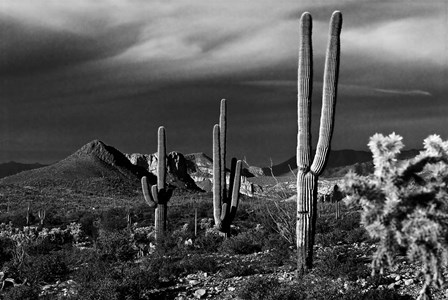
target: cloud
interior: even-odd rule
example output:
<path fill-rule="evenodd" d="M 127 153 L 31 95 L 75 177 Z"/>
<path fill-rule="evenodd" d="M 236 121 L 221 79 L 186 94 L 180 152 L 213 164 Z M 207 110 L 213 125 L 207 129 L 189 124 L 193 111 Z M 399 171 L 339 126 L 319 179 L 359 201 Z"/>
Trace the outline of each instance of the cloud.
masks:
<path fill-rule="evenodd" d="M 431 96 L 433 95 L 429 92 L 420 90 L 402 90 L 384 89 L 373 89 L 376 91 L 381 92 L 379 93 L 394 94 L 398 95 L 415 96 Z"/>
<path fill-rule="evenodd" d="M 408 63 L 422 63 L 434 65 L 442 65 L 448 68 L 448 61 L 446 58 L 446 50 L 448 46 L 446 38 L 446 26 L 440 26 L 447 23 L 445 14 L 438 13 L 428 17 L 413 17 L 397 20 L 388 20 L 373 26 L 357 28 L 350 28 L 344 32 L 343 36 L 344 48 L 351 54 L 362 53 L 364 57 L 373 59 L 377 61 L 385 61 L 394 65 Z"/>

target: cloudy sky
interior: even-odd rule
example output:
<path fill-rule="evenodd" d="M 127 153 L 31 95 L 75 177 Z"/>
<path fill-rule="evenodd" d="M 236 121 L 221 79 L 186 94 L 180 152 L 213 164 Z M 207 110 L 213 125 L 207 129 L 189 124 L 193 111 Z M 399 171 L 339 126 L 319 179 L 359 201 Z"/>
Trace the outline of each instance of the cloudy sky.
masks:
<path fill-rule="evenodd" d="M 220 98 L 228 99 L 228 155 L 247 158 L 249 163 L 259 165 L 281 162 L 295 154 L 297 125 L 297 72 L 298 20 L 302 12 L 309 11 L 314 19 L 313 34 L 314 59 L 313 136 L 317 136 L 321 99 L 323 65 L 330 14 L 339 9 L 343 14 L 340 78 L 333 149 L 367 149 L 368 138 L 376 132 L 387 134 L 394 131 L 403 136 L 407 148 L 419 148 L 424 137 L 435 132 L 448 139 L 448 3 L 442 0 L 426 1 L 341 0 L 327 1 L 230 0 L 226 1 L 200 0 L 186 1 L 92 0 L 1 0 L 0 8 L 0 162 L 11 161 L 51 163 L 65 157 L 91 140 L 98 139 L 125 152 L 155 153 L 157 127 L 163 124 L 167 128 L 168 150 L 211 153 L 213 124 L 218 121 Z"/>

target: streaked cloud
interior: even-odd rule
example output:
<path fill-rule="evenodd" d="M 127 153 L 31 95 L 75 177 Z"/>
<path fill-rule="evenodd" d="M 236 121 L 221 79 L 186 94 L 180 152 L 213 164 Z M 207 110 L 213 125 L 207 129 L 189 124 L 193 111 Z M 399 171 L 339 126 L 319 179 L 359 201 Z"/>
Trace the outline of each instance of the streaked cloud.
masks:
<path fill-rule="evenodd" d="M 375 91 L 377 91 L 381 93 L 392 94 L 400 95 L 413 96 L 419 95 L 420 96 L 432 96 L 430 92 L 419 90 L 400 90 L 382 89 L 375 89 Z"/>

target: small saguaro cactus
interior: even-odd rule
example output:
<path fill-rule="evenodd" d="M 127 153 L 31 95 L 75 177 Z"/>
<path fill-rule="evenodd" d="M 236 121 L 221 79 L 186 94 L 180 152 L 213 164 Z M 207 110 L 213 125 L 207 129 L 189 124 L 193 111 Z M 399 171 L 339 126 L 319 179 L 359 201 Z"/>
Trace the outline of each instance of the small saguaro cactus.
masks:
<path fill-rule="evenodd" d="M 46 216 L 46 210 L 42 209 L 39 209 L 38 212 L 38 216 L 40 221 L 40 225 L 43 226 Z"/>
<path fill-rule="evenodd" d="M 158 130 L 158 154 L 157 177 L 157 185 L 150 185 L 146 176 L 142 177 L 141 181 L 144 198 L 146 202 L 150 207 L 155 208 L 155 234 L 156 242 L 160 242 L 165 233 L 166 229 L 167 204 L 172 195 L 173 190 L 167 187 L 165 182 L 166 178 L 166 136 L 165 129 L 162 125 Z"/>
<path fill-rule="evenodd" d="M 322 172 L 328 158 L 333 131 L 340 57 L 340 35 L 342 23 L 342 14 L 336 10 L 331 17 L 329 39 L 326 55 L 324 75 L 322 108 L 318 143 L 314 158 L 311 163 L 311 135 L 310 131 L 311 119 L 311 102 L 312 80 L 312 43 L 311 39 L 312 25 L 311 15 L 307 12 L 302 15 L 300 21 L 300 37 L 298 71 L 298 123 L 297 160 L 298 171 L 297 178 L 297 223 L 296 227 L 297 243 L 297 274 L 300 278 L 307 270 L 312 269 L 313 259 L 313 250 L 317 212 L 317 191 L 318 177 Z"/>
<path fill-rule="evenodd" d="M 239 193 L 241 181 L 241 175 L 242 161 L 235 158 L 232 159 L 231 164 L 231 169 L 229 187 L 226 186 L 226 99 L 221 100 L 220 119 L 219 126 L 217 123 L 213 129 L 213 197 L 214 215 L 215 227 L 227 237 L 230 235 L 230 226 L 236 214 L 236 212 L 239 202 Z"/>
<path fill-rule="evenodd" d="M 30 206 L 31 206 L 30 202 L 28 202 L 26 214 L 26 225 L 29 226 L 30 226 L 30 215 L 31 217 Z"/>

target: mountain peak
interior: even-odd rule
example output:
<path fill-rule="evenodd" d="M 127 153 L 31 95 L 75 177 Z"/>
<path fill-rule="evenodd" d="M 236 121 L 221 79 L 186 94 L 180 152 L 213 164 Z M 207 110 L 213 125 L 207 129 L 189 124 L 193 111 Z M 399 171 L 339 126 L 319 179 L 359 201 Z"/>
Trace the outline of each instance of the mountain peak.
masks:
<path fill-rule="evenodd" d="M 119 165 L 121 161 L 126 161 L 126 159 L 122 153 L 113 147 L 107 145 L 103 142 L 96 139 L 82 146 L 78 151 L 74 153 L 74 156 L 79 157 L 85 157 L 92 156 L 110 165 L 116 166 L 118 162 Z"/>

